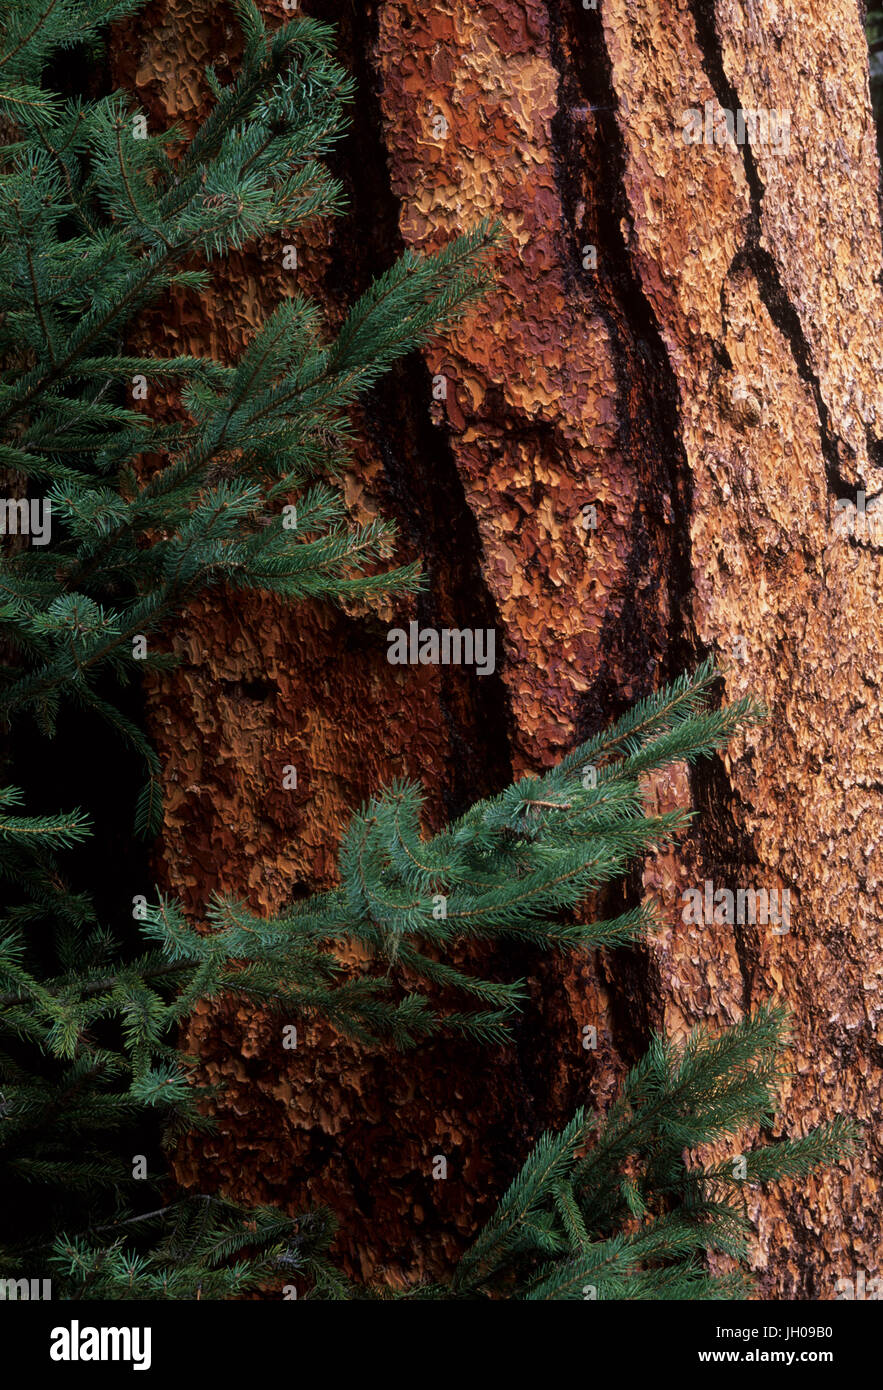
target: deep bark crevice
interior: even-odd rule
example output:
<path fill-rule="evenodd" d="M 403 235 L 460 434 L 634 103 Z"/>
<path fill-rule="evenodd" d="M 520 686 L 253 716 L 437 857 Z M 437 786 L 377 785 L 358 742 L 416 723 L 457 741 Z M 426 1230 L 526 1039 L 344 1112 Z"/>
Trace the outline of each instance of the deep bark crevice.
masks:
<path fill-rule="evenodd" d="M 363 408 L 363 426 L 383 464 L 386 484 L 398 527 L 425 566 L 428 584 L 417 600 L 418 622 L 436 626 L 503 628 L 481 568 L 481 541 L 449 441 L 430 419 L 431 381 L 423 360 L 416 355 L 399 364 L 370 394 Z M 341 146 L 327 161 L 348 191 L 348 213 L 332 225 L 331 259 L 325 285 L 338 302 L 352 301 L 406 249 L 399 228 L 399 204 L 393 192 L 382 132 L 383 123 L 377 74 L 370 60 L 377 41 L 379 6 L 347 6 L 336 0 L 313 0 L 309 13 L 336 25 L 341 58 L 358 83 L 359 112 Z M 509 697 L 499 668 L 503 653 L 497 650 L 497 668 L 492 675 L 478 676 L 473 667 L 442 667 L 440 703 L 454 752 L 448 784 L 440 790 L 447 817 L 462 813 L 474 800 L 502 789 L 511 779 L 509 736 L 512 719 Z"/>
<path fill-rule="evenodd" d="M 677 384 L 656 319 L 623 236 L 622 224 L 632 221 L 625 191 L 626 151 L 617 117 L 618 103 L 601 15 L 552 0 L 550 9 L 552 58 L 560 74 L 558 111 L 553 124 L 553 148 L 559 192 L 566 220 L 568 245 L 561 256 L 574 277 L 582 277 L 577 251 L 585 242 L 596 246 L 598 267 L 591 281 L 595 307 L 610 335 L 617 390 L 618 443 L 637 482 L 637 496 L 621 613 L 612 603 L 601 633 L 602 670 L 582 702 L 578 736 L 589 737 L 654 687 L 695 664 L 699 647 L 691 621 L 692 574 L 689 520 L 692 502 L 692 481 L 683 443 Z M 654 1025 L 660 991 L 651 951 L 643 947 L 599 955 L 599 971 L 608 989 L 612 1031 L 618 1056 L 630 1066 L 642 1055 Z M 646 591 L 647 576 L 654 574 L 667 586 L 669 618 L 666 632 L 659 630 L 659 618 Z M 633 872 L 627 883 L 626 902 L 633 907 L 643 896 L 640 871 Z M 608 895 L 604 911 L 622 910 Z"/>
<path fill-rule="evenodd" d="M 721 758 L 715 757 L 699 761 L 691 771 L 691 787 L 697 814 L 691 835 L 698 848 L 703 871 L 718 887 L 747 887 L 745 876 L 760 865 L 752 837 L 744 830 L 735 802 L 735 795 Z M 738 962 L 742 986 L 742 1007 L 747 1014 L 753 1003 L 753 983 L 758 963 L 758 948 L 745 926 L 737 923 L 733 925 L 733 942 Z"/>
<path fill-rule="evenodd" d="M 441 800 L 446 820 L 458 816 L 477 800 L 503 790 L 513 779 L 510 736 L 513 720 L 509 690 L 502 674 L 504 626 L 482 568 L 482 541 L 451 442 L 450 426 L 433 423 L 430 373 L 422 357 L 416 353 L 397 365 L 372 391 L 360 411 L 360 425 L 383 466 L 386 511 L 392 514 L 409 551 L 421 559 L 428 583 L 417 598 L 416 615 L 421 626 L 497 629 L 497 670 L 480 677 L 472 666 L 439 667 L 439 705 L 452 752 L 445 784 L 429 790 Z M 372 60 L 378 36 L 379 6 L 349 7 L 336 0 L 314 0 L 309 13 L 336 24 L 340 57 L 359 85 L 359 113 L 342 144 L 328 162 L 350 197 L 347 214 L 331 225 L 331 257 L 324 288 L 337 303 L 349 302 L 406 249 L 399 227 L 400 205 L 392 190 L 384 137 L 378 73 Z M 511 1045 L 505 1049 L 517 1111 L 509 1110 L 503 1122 L 511 1160 L 500 1165 L 500 1183 L 509 1182 L 541 1127 L 536 1098 L 542 1095 L 544 1078 L 537 1059 L 544 1045 L 544 1026 L 538 1007 L 529 1003 L 513 1024 Z M 530 977 L 538 972 L 536 952 L 512 942 L 502 949 L 486 943 L 464 953 L 490 978 Z M 443 1048 L 449 1074 L 468 1073 L 476 1062 L 468 1044 L 447 1042 L 425 1047 L 421 1062 L 431 1076 L 436 1068 L 434 1053 Z M 370 1215 L 369 1182 L 358 1177 L 356 1163 L 350 1164 L 350 1180 L 360 1218 Z M 437 1201 L 437 1184 L 414 1176 L 407 1181 L 415 1199 L 431 1212 Z M 310 1172 L 322 1172 L 310 1154 Z M 488 1192 L 484 1206 L 491 1206 L 494 1194 Z"/>
<path fill-rule="evenodd" d="M 771 319 L 787 343 L 798 374 L 811 390 L 818 420 L 820 445 L 825 465 L 826 482 L 829 498 L 849 496 L 852 487 L 842 474 L 838 446 L 849 447 L 831 429 L 828 407 L 823 397 L 818 375 L 813 366 L 811 350 L 798 313 L 785 288 L 775 258 L 762 244 L 762 208 L 765 192 L 751 144 L 747 141 L 741 146 L 742 162 L 750 199 L 750 208 L 744 244 L 737 252 L 729 269 L 727 280 L 733 280 L 746 265 L 753 275 L 762 301 Z M 722 46 L 716 25 L 714 0 L 689 0 L 705 72 L 719 105 L 734 113 L 741 108 L 740 98 L 725 69 Z"/>
<path fill-rule="evenodd" d="M 598 269 L 592 281 L 596 307 L 610 331 L 616 380 L 620 446 L 639 483 L 635 535 L 626 590 L 635 612 L 605 630 L 600 649 L 611 652 L 611 660 L 584 701 L 581 736 L 590 735 L 631 703 L 612 673 L 612 657 L 619 647 L 630 653 L 627 664 L 634 673 L 637 694 L 645 694 L 659 678 L 668 679 L 695 661 L 697 648 L 689 617 L 692 586 L 689 532 L 691 481 L 682 439 L 677 385 L 653 310 L 645 294 L 620 226 L 631 219 L 624 188 L 626 153 L 617 117 L 618 102 L 600 14 L 553 1 L 550 5 L 552 55 L 560 74 L 561 101 L 553 126 L 553 146 L 559 190 L 569 228 L 570 262 L 577 275 L 577 249 L 584 239 L 598 248 Z M 665 556 L 664 581 L 669 589 L 669 631 L 649 641 L 636 585 L 653 557 Z M 586 170 L 591 183 L 582 224 L 576 214 Z M 668 525 L 662 498 L 668 499 L 675 520 Z M 588 109 L 593 126 L 587 130 L 579 116 Z"/>

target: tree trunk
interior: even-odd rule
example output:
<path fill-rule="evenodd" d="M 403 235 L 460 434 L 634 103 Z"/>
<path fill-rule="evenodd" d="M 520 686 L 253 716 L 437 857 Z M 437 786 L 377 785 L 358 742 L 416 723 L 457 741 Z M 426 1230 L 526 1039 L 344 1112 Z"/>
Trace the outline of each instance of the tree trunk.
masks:
<path fill-rule="evenodd" d="M 293 284 L 321 298 L 331 322 L 404 247 L 434 248 L 490 213 L 505 226 L 497 287 L 461 326 L 382 385 L 358 416 L 362 439 L 344 487 L 354 519 L 382 512 L 400 522 L 402 558 L 423 557 L 430 586 L 416 604 L 335 609 L 216 594 L 197 604 L 169 638 L 183 665 L 150 687 L 151 729 L 166 769 L 167 818 L 157 873 L 194 915 L 215 888 L 267 910 L 332 883 L 337 843 L 349 812 L 394 776 L 422 781 L 429 828 L 525 771 L 545 767 L 652 688 L 711 652 L 725 665 L 727 698 L 753 692 L 769 706 L 769 721 L 689 780 L 674 775 L 653 795 L 691 798 L 701 815 L 679 852 L 646 864 L 643 890 L 660 894 L 669 925 L 645 949 L 587 958 L 473 951 L 486 969 L 530 976 L 530 995 L 511 1047 L 491 1049 L 442 1040 L 407 1055 L 352 1044 L 324 1026 L 301 1026 L 298 1050 L 283 1051 L 280 1020 L 205 1006 L 189 1034 L 207 1080 L 222 1083 L 218 1134 L 183 1144 L 176 1170 L 185 1186 L 296 1208 L 326 1201 L 340 1216 L 339 1254 L 357 1278 L 399 1281 L 448 1269 L 544 1127 L 563 1122 L 580 1102 L 603 1110 L 655 1027 L 679 1037 L 700 1020 L 726 1024 L 771 997 L 791 1005 L 795 1040 L 781 1114 L 791 1134 L 843 1112 L 869 1125 L 858 1161 L 750 1198 L 759 1233 L 753 1258 L 764 1296 L 834 1298 L 838 1278 L 882 1273 L 879 1199 L 883 958 L 878 938 L 883 867 L 883 769 L 876 723 L 883 667 L 874 616 L 883 591 L 880 541 L 854 503 L 883 489 L 883 353 L 878 169 L 861 14 L 855 0 L 754 5 L 753 0 L 599 0 L 597 12 L 573 0 L 395 0 L 362 4 L 304 0 L 303 10 L 339 25 L 341 59 L 359 81 L 353 128 L 332 163 L 350 195 L 349 215 L 298 236 L 298 271 L 283 269 L 283 237 L 268 238 L 219 269 L 211 295 L 173 301 L 145 320 L 143 347 L 233 354 Z M 157 0 L 115 37 L 116 79 L 135 90 L 156 131 L 173 119 L 194 123 L 208 105 L 203 67 L 236 68 L 236 26 L 214 0 Z M 416 617 L 425 625 L 496 628 L 498 671 L 388 665 L 386 630 Z M 790 924 L 683 922 L 683 890 L 706 885 L 790 891 Z M 713 143 L 725 110 L 774 113 L 741 140 Z M 284 766 L 297 767 L 298 790 L 283 790 Z M 447 1181 L 432 1180 L 437 1154 L 448 1158 Z M 598 1028 L 597 1050 L 582 1047 L 585 1024 Z M 686 143 L 694 110 L 702 139 Z"/>

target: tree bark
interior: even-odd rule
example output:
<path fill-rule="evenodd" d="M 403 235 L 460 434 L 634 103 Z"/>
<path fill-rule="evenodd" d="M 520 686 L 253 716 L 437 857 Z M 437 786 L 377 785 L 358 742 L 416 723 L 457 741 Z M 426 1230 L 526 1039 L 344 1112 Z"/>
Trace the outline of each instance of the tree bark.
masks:
<path fill-rule="evenodd" d="M 883 669 L 874 613 L 883 593 L 880 540 L 837 500 L 883 490 L 883 352 L 878 168 L 861 13 L 855 0 L 741 0 L 599 0 L 597 12 L 570 0 L 397 0 L 360 4 L 304 0 L 303 10 L 339 25 L 341 59 L 359 81 L 353 129 L 332 162 L 350 197 L 349 215 L 298 236 L 298 272 L 283 270 L 282 237 L 269 237 L 219 269 L 211 295 L 177 299 L 144 319 L 143 350 L 235 352 L 293 284 L 320 297 L 331 323 L 404 246 L 430 249 L 491 213 L 506 229 L 496 288 L 457 330 L 397 371 L 358 413 L 362 440 L 344 486 L 352 516 L 393 515 L 401 527 L 400 558 L 423 557 L 430 588 L 414 605 L 331 607 L 216 594 L 195 605 L 169 638 L 183 665 L 150 687 L 150 725 L 166 770 L 167 817 L 157 874 L 195 915 L 213 889 L 236 892 L 261 911 L 331 884 L 341 826 L 371 792 L 398 775 L 422 781 L 429 828 L 525 771 L 545 767 L 661 682 L 711 652 L 724 663 L 727 699 L 752 692 L 768 704 L 769 721 L 689 780 L 677 773 L 653 790 L 662 803 L 686 795 L 701 812 L 691 838 L 626 889 L 658 893 L 669 924 L 644 950 L 542 960 L 523 951 L 471 953 L 486 969 L 530 976 L 530 997 L 511 1046 L 492 1050 L 443 1040 L 406 1055 L 356 1045 L 311 1023 L 294 1053 L 283 1050 L 280 1019 L 205 1006 L 189 1035 L 207 1080 L 221 1083 L 218 1134 L 183 1144 L 176 1171 L 183 1185 L 296 1208 L 326 1201 L 340 1216 L 339 1256 L 358 1278 L 399 1282 L 448 1269 L 544 1127 L 565 1121 L 578 1103 L 604 1109 L 655 1027 L 679 1037 L 700 1020 L 726 1025 L 762 999 L 785 1000 L 793 1011 L 794 1046 L 780 1114 L 790 1134 L 843 1112 L 867 1124 L 866 1146 L 857 1161 L 749 1198 L 759 1231 L 752 1259 L 764 1297 L 834 1298 L 838 1278 L 881 1275 L 881 1152 L 883 777 L 877 720 Z M 157 0 L 115 37 L 115 73 L 150 113 L 152 129 L 205 114 L 204 64 L 236 68 L 236 26 L 214 0 Z M 462 668 L 394 667 L 386 662 L 386 629 L 413 619 L 440 627 L 495 627 L 502 663 L 493 677 Z M 790 891 L 791 926 L 683 922 L 682 891 L 703 884 Z M 755 132 L 747 143 L 684 143 L 686 111 L 759 110 L 790 114 L 790 150 Z M 298 768 L 298 791 L 281 787 L 286 764 Z M 431 1178 L 436 1154 L 448 1158 L 447 1181 Z M 597 1051 L 582 1047 L 584 1025 L 598 1028 Z M 447 379 L 447 401 L 432 398 L 437 376 Z"/>

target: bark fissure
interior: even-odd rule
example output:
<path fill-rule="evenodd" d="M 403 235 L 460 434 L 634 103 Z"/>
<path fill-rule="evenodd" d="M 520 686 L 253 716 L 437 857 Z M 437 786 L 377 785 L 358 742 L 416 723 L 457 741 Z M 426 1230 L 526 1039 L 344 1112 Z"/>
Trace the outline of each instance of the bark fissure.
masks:
<path fill-rule="evenodd" d="M 565 222 L 563 259 L 572 277 L 581 279 L 577 249 L 586 242 L 597 247 L 598 270 L 590 279 L 593 302 L 611 337 L 619 447 L 638 483 L 632 516 L 632 539 L 624 578 L 625 612 L 609 609 L 602 631 L 600 651 L 611 654 L 582 705 L 579 736 L 591 736 L 611 711 L 620 711 L 623 688 L 621 646 L 634 643 L 636 625 L 642 629 L 639 641 L 630 647 L 628 661 L 638 680 L 634 693 L 645 693 L 654 680 L 691 666 L 697 659 L 698 645 L 691 621 L 692 564 L 690 550 L 691 475 L 683 443 L 677 382 L 652 304 L 647 297 L 622 229 L 633 222 L 624 183 L 626 154 L 611 63 L 601 16 L 554 0 L 549 6 L 552 59 L 559 74 L 559 106 L 552 128 L 556 176 Z M 652 949 L 601 953 L 597 968 L 608 989 L 611 1027 L 617 1053 L 627 1064 L 636 1063 L 661 1015 L 662 983 Z M 651 611 L 640 593 L 663 553 L 669 618 L 653 655 L 646 623 Z M 600 907 L 605 915 L 639 903 L 643 895 L 640 869 L 628 877 L 624 904 L 611 893 Z"/>
<path fill-rule="evenodd" d="M 696 658 L 696 643 L 689 619 L 692 576 L 689 527 L 691 480 L 681 433 L 677 384 L 656 319 L 623 236 L 622 223 L 631 220 L 623 180 L 627 157 L 617 116 L 618 103 L 600 12 L 577 10 L 556 0 L 550 5 L 552 54 L 560 75 L 562 99 L 554 126 L 557 180 L 570 229 L 571 263 L 582 231 L 577 214 L 581 177 L 591 179 L 591 196 L 585 206 L 595 214 L 585 233 L 598 248 L 598 270 L 592 282 L 597 309 L 607 325 L 614 345 L 613 361 L 617 384 L 617 415 L 620 446 L 639 483 L 639 505 L 655 516 L 658 545 L 667 550 L 665 575 L 669 596 L 668 629 L 656 668 L 668 677 Z M 586 701 L 581 733 L 594 733 L 593 714 L 603 722 L 616 707 L 617 692 L 603 681 Z M 628 565 L 628 580 L 632 593 L 648 571 L 647 535 L 636 514 L 635 539 Z M 673 516 L 669 526 L 659 502 L 661 492 Z M 604 631 L 603 651 L 614 643 L 614 632 Z M 584 124 L 574 113 L 590 111 L 592 121 Z"/>
<path fill-rule="evenodd" d="M 482 571 L 480 538 L 446 433 L 430 422 L 431 380 L 421 357 L 414 355 L 374 390 L 362 413 L 365 429 L 380 456 L 397 523 L 424 565 L 429 584 L 417 597 L 417 621 L 432 626 L 504 628 Z M 359 112 L 347 139 L 329 162 L 348 187 L 350 203 L 347 216 L 334 224 L 328 285 L 342 302 L 351 300 L 406 249 L 399 225 L 401 207 L 392 189 L 383 133 L 378 74 L 370 61 L 378 40 L 378 6 L 345 6 L 337 0 L 316 0 L 308 6 L 310 14 L 336 24 L 342 59 L 359 84 Z M 452 744 L 451 779 L 440 789 L 446 817 L 457 816 L 474 800 L 502 789 L 512 778 L 508 733 L 512 714 L 498 663 L 505 653 L 497 651 L 498 669 L 480 678 L 471 667 L 442 667 L 439 701 Z"/>
<path fill-rule="evenodd" d="M 377 395 L 378 409 L 367 428 L 382 458 L 386 478 L 401 523 L 426 569 L 428 586 L 417 599 L 418 622 L 435 627 L 486 628 L 503 635 L 499 612 L 482 573 L 480 537 L 447 438 L 429 422 L 428 407 L 421 411 L 418 403 L 430 401 L 431 383 L 425 366 L 416 360 L 401 368 Z M 440 706 L 449 731 L 453 754 L 451 784 L 443 789 L 445 812 L 449 817 L 462 813 L 472 801 L 500 790 L 511 781 L 512 767 L 508 733 L 511 723 L 511 710 L 502 671 L 503 650 L 497 652 L 497 670 L 481 677 L 470 666 L 441 668 Z M 394 438 L 390 424 L 398 416 L 398 438 Z"/>
<path fill-rule="evenodd" d="M 798 313 L 785 288 L 775 258 L 762 243 L 762 208 L 765 192 L 750 141 L 746 138 L 740 147 L 742 163 L 750 198 L 750 209 L 743 246 L 737 251 L 726 279 L 731 282 L 745 265 L 750 269 L 767 312 L 787 343 L 798 373 L 811 391 L 818 419 L 819 437 L 825 465 L 826 482 L 829 498 L 847 495 L 850 486 L 841 474 L 837 437 L 831 429 L 828 407 L 824 399 L 818 374 L 813 366 L 811 350 Z M 735 86 L 726 73 L 721 42 L 716 23 L 715 0 L 688 0 L 694 19 L 697 41 L 703 54 L 703 68 L 720 106 L 733 112 L 741 109 L 741 102 Z"/>

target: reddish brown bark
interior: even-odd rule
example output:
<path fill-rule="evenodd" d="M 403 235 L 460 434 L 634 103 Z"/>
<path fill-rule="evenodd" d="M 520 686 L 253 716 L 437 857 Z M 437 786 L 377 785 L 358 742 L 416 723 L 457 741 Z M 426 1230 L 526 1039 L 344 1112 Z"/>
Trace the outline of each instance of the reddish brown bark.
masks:
<path fill-rule="evenodd" d="M 176 1166 L 181 1182 L 299 1209 L 307 1199 L 327 1201 L 341 1217 L 340 1256 L 358 1277 L 400 1279 L 445 1270 L 544 1125 L 561 1122 L 579 1102 L 604 1107 L 653 1026 L 680 1035 L 698 1020 L 732 1021 L 757 1000 L 781 998 L 794 1008 L 796 1044 L 782 1111 L 790 1133 L 842 1112 L 870 1124 L 858 1162 L 754 1199 L 762 1292 L 788 1297 L 833 1297 L 837 1277 L 882 1273 L 879 1186 L 883 955 L 879 943 L 883 771 L 876 722 L 882 666 L 873 616 L 883 588 L 880 548 L 853 535 L 835 500 L 880 490 L 883 405 L 878 174 L 860 15 L 854 1 L 779 3 L 762 15 L 735 0 L 600 0 L 598 13 L 561 0 L 396 0 L 356 7 L 317 1 L 303 8 L 339 25 L 342 57 L 360 81 L 353 130 L 334 162 L 352 198 L 349 216 L 301 238 L 298 285 L 320 296 L 331 320 L 405 246 L 433 248 L 490 212 L 506 227 L 497 287 L 453 334 L 399 371 L 362 410 L 363 443 L 345 488 L 353 516 L 391 514 L 401 523 L 401 557 L 423 557 L 431 584 L 419 607 L 352 611 L 216 596 L 199 603 L 170 637 L 184 664 L 151 690 L 152 729 L 167 770 L 161 876 L 195 915 L 213 888 L 237 891 L 259 910 L 330 884 L 341 826 L 366 795 L 397 775 L 423 781 L 429 827 L 523 771 L 546 764 L 705 651 L 726 661 L 728 697 L 751 691 L 767 701 L 771 719 L 693 781 L 657 790 L 691 796 L 704 815 L 683 852 L 647 866 L 644 885 L 662 896 L 671 924 L 645 951 L 601 959 L 540 960 L 511 949 L 495 963 L 530 976 L 530 999 L 512 1046 L 494 1051 L 440 1041 L 406 1057 L 358 1046 L 312 1024 L 296 1054 L 282 1051 L 279 1020 L 204 1008 L 190 1030 L 208 1079 L 224 1082 L 217 1136 L 184 1144 Z M 156 0 L 117 41 L 117 72 L 159 123 L 197 120 L 205 108 L 204 63 L 235 64 L 235 30 L 212 0 Z M 271 237 L 219 270 L 212 296 L 170 305 L 144 325 L 151 347 L 233 354 L 293 282 Z M 415 615 L 441 626 L 494 626 L 506 659 L 497 677 L 386 664 L 386 628 Z M 793 928 L 686 926 L 679 917 L 681 889 L 704 882 L 790 888 Z M 790 112 L 790 147 L 684 145 L 682 112 L 706 107 Z M 431 377 L 448 379 L 445 410 L 432 403 Z M 298 766 L 299 791 L 282 791 L 282 767 Z M 580 1047 L 585 1023 L 599 1028 L 597 1053 Z M 436 1153 L 448 1156 L 448 1181 L 430 1178 Z M 584 529 L 584 506 L 597 507 L 597 531 Z"/>

